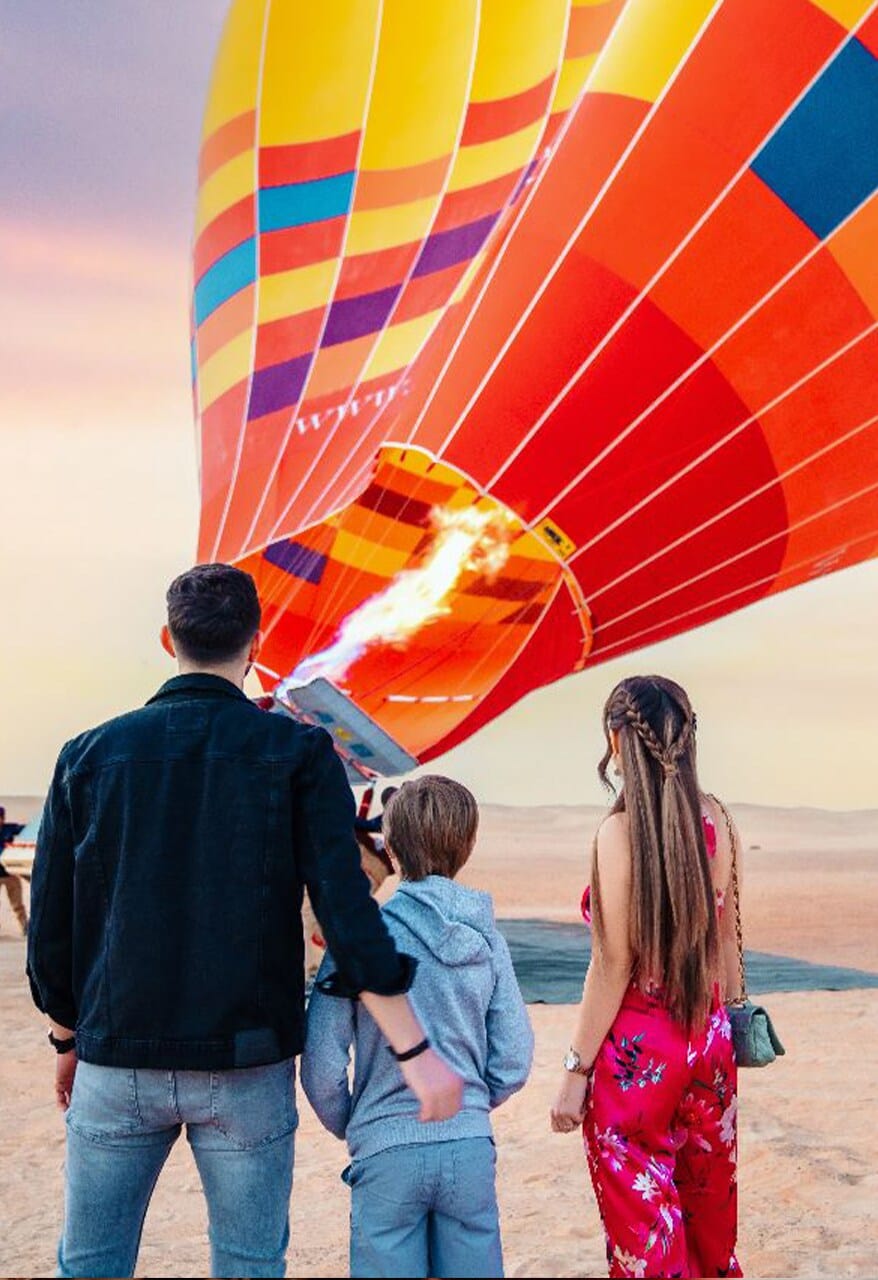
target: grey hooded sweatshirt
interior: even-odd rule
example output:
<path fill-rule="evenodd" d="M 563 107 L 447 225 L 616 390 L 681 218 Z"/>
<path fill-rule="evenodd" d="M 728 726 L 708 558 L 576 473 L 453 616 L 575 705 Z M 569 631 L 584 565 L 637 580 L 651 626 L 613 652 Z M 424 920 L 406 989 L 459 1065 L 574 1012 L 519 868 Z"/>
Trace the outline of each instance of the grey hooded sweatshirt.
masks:
<path fill-rule="evenodd" d="M 463 1106 L 457 1116 L 443 1122 L 422 1123 L 416 1118 L 419 1108 L 381 1031 L 360 1003 L 322 993 L 316 984 L 309 1006 L 301 1078 L 306 1095 L 323 1125 L 339 1138 L 346 1138 L 352 1159 L 362 1159 L 394 1146 L 492 1136 L 490 1112 L 526 1083 L 533 1059 L 533 1034 L 513 969 L 507 944 L 495 925 L 491 896 L 433 874 L 420 882 L 404 881 L 381 912 L 398 949 L 417 958 L 418 965 L 409 997 L 434 1049 L 464 1080 Z M 316 983 L 333 971 L 332 959 L 327 955 Z M 348 1076 L 351 1048 L 354 1054 L 353 1087 Z"/>

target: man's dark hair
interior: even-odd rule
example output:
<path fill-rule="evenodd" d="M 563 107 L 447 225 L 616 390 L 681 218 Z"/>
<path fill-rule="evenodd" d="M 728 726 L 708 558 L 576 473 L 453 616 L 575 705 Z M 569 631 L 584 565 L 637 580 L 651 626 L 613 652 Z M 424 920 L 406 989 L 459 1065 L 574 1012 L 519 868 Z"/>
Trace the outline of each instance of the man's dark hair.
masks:
<path fill-rule="evenodd" d="M 168 625 L 174 644 L 180 655 L 194 662 L 207 665 L 220 664 L 238 657 L 249 645 L 259 629 L 261 618 L 261 611 L 254 579 L 247 573 L 224 563 L 199 564 L 177 577 L 171 584 L 166 595 Z"/>

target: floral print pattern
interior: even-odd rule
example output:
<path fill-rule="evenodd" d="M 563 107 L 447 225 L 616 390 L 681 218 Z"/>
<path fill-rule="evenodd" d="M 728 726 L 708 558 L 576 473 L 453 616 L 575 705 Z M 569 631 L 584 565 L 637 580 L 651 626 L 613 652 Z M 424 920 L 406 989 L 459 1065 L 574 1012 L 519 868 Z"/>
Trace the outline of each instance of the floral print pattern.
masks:
<path fill-rule="evenodd" d="M 728 1016 L 718 997 L 703 1032 L 689 1035 L 668 1013 L 659 991 L 643 990 L 633 983 L 596 1058 L 583 1127 L 587 1158 L 606 1237 L 610 1277 L 710 1277 L 743 1275 L 735 1255 L 737 1227 L 736 1130 L 737 1111 L 736 1074 Z M 716 832 L 705 817 L 708 854 L 716 853 Z M 590 904 L 584 895 L 583 915 Z"/>
<path fill-rule="evenodd" d="M 659 1084 L 666 1066 L 665 1062 L 655 1062 L 651 1056 L 645 1064 L 641 1061 L 643 1053 L 643 1032 L 630 1038 L 624 1036 L 617 1042 L 610 1030 L 609 1037 L 615 1051 L 615 1060 L 618 1070 L 614 1076 L 623 1092 L 635 1087 L 643 1088 L 650 1084 Z"/>

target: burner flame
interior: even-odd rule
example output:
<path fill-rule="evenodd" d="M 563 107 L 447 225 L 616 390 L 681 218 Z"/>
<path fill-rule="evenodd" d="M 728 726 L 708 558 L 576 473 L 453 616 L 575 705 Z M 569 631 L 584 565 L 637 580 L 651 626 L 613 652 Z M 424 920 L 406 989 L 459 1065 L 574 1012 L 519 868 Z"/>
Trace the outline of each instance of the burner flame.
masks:
<path fill-rule="evenodd" d="M 472 506 L 460 511 L 439 507 L 432 509 L 430 520 L 435 535 L 423 564 L 400 572 L 383 592 L 368 599 L 343 621 L 337 638 L 329 648 L 303 660 L 277 690 L 278 697 L 291 688 L 322 676 L 338 684 L 356 660 L 375 645 L 402 645 L 426 625 L 450 613 L 452 595 L 466 572 L 493 582 L 508 561 L 511 545 L 521 531 L 517 517 L 499 508 L 484 510 Z"/>

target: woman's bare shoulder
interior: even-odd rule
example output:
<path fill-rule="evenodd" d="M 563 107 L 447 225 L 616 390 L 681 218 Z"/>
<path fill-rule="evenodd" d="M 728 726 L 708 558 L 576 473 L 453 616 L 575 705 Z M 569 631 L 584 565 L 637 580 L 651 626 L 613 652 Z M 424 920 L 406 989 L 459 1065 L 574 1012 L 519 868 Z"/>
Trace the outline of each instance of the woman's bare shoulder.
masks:
<path fill-rule="evenodd" d="M 711 793 L 702 793 L 701 800 L 703 808 L 717 828 L 724 826 L 723 809 L 721 803 L 717 797 Z"/>
<path fill-rule="evenodd" d="M 702 797 L 702 804 L 716 830 L 720 846 L 728 843 L 728 832 L 727 813 L 734 829 L 734 819 L 724 801 L 718 798 L 713 793 L 704 793 Z"/>
<path fill-rule="evenodd" d="M 610 813 L 602 822 L 597 833 L 597 844 L 602 870 L 605 864 L 616 864 L 630 862 L 630 841 L 628 815 L 623 811 Z"/>

